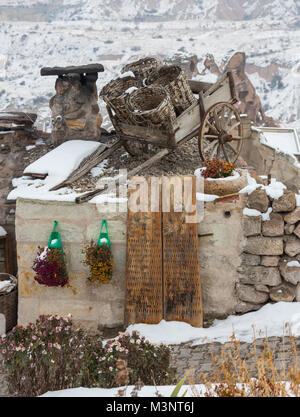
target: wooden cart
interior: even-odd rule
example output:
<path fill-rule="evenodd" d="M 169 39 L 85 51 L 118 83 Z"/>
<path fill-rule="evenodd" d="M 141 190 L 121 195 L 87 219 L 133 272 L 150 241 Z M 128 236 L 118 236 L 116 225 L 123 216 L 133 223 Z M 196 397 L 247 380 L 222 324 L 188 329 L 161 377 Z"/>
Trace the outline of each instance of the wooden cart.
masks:
<path fill-rule="evenodd" d="M 128 172 L 128 178 L 141 173 L 178 147 L 194 137 L 198 137 L 199 151 L 201 159 L 216 158 L 234 163 L 237 159 L 241 151 L 243 140 L 243 131 L 240 117 L 238 111 L 233 105 L 237 102 L 232 74 L 231 72 L 227 72 L 214 84 L 200 82 L 190 80 L 189 83 L 193 93 L 198 95 L 198 100 L 188 108 L 170 124 L 167 132 L 156 128 L 146 127 L 131 124 L 121 123 L 112 112 L 109 106 L 107 106 L 108 113 L 116 131 L 116 136 L 120 139 L 107 149 L 103 144 L 104 149 L 97 150 L 93 166 L 101 162 L 122 145 L 132 156 L 143 155 L 149 153 L 149 158 L 139 165 Z M 90 191 L 76 198 L 76 203 L 83 203 L 110 188 L 106 184 L 103 189 Z M 72 180 L 76 179 L 84 173 L 89 171 L 93 165 L 88 162 L 84 168 L 78 168 L 79 172 L 74 173 Z M 69 178 L 58 186 L 60 187 L 70 182 Z"/>
<path fill-rule="evenodd" d="M 237 159 L 241 151 L 243 140 L 242 126 L 239 114 L 237 110 L 233 105 L 237 102 L 234 85 L 233 77 L 231 72 L 227 72 L 214 84 L 200 82 L 190 80 L 189 83 L 193 93 L 198 95 L 198 100 L 171 123 L 167 133 L 155 128 L 139 126 L 130 124 L 122 123 L 113 115 L 108 106 L 108 112 L 118 137 L 120 138 L 126 150 L 133 156 L 140 155 L 148 152 L 153 147 L 169 149 L 170 150 L 174 149 L 184 142 L 198 135 L 199 152 L 202 160 L 215 157 L 219 159 L 234 163 Z"/>

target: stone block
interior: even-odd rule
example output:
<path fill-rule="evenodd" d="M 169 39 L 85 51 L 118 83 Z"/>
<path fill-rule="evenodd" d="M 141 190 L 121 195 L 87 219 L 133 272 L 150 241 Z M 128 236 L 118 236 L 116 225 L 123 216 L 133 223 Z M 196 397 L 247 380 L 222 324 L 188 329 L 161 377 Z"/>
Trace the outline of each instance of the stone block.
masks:
<path fill-rule="evenodd" d="M 295 287 L 286 283 L 282 283 L 278 286 L 274 287 L 270 289 L 270 299 L 275 302 L 282 302 L 280 301 L 288 302 L 292 302 L 294 299 L 296 294 Z"/>
<path fill-rule="evenodd" d="M 274 238 L 268 237 L 263 237 L 260 236 L 256 237 L 248 237 L 244 250 L 247 253 L 258 255 L 283 255 L 283 239 L 272 237 Z"/>
<path fill-rule="evenodd" d="M 268 286 L 261 284 L 257 284 L 259 285 L 255 285 L 255 290 L 261 292 L 269 293 L 270 291 Z"/>
<path fill-rule="evenodd" d="M 247 206 L 248 208 L 257 210 L 264 213 L 266 212 L 270 204 L 269 199 L 265 190 L 259 188 L 252 192 L 248 197 Z"/>
<path fill-rule="evenodd" d="M 261 216 L 245 216 L 243 219 L 243 225 L 244 235 L 247 237 L 251 236 L 260 235 L 261 233 L 261 229 L 262 221 Z"/>
<path fill-rule="evenodd" d="M 284 233 L 284 221 L 282 216 L 278 213 L 271 213 L 270 216 L 270 220 L 268 221 L 264 221 L 262 224 L 262 233 L 264 236 L 268 236 L 272 237 L 277 236 L 282 236 Z"/>
<path fill-rule="evenodd" d="M 240 300 L 253 304 L 263 304 L 267 302 L 269 298 L 269 294 L 261 292 L 256 291 L 254 287 L 251 285 L 238 284 L 237 287 L 237 294 Z"/>
<path fill-rule="evenodd" d="M 261 257 L 258 255 L 254 255 L 246 253 L 242 253 L 241 256 L 241 261 L 242 265 L 252 266 L 256 266 L 260 265 L 261 261 Z"/>
<path fill-rule="evenodd" d="M 252 311 L 256 311 L 260 309 L 264 304 L 256 304 L 250 303 L 243 301 L 239 301 L 235 307 L 236 314 L 237 313 L 243 314 Z"/>
<path fill-rule="evenodd" d="M 285 281 L 294 285 L 297 285 L 299 282 L 300 284 L 300 267 L 291 266 L 287 266 L 287 263 L 285 262 L 281 262 L 279 269 L 282 276 Z"/>
<path fill-rule="evenodd" d="M 298 283 L 295 290 L 295 301 L 300 302 L 300 283 Z"/>
<path fill-rule="evenodd" d="M 294 224 L 300 221 L 300 207 L 295 207 L 297 208 L 290 213 L 286 215 L 285 215 L 284 219 L 286 223 L 290 224 Z"/>
<path fill-rule="evenodd" d="M 278 256 L 262 256 L 261 259 L 261 264 L 262 266 L 271 267 L 277 267 L 279 263 L 280 257 Z"/>
<path fill-rule="evenodd" d="M 242 267 L 238 269 L 240 282 L 244 284 L 260 285 L 260 284 L 264 285 L 273 286 L 279 285 L 281 283 L 281 279 L 280 274 L 278 268 L 273 267 L 255 266 L 250 266 L 246 267 Z"/>
<path fill-rule="evenodd" d="M 291 212 L 295 209 L 296 205 L 296 199 L 295 194 L 293 191 L 285 190 L 283 195 L 279 198 L 274 200 L 272 204 L 273 212 Z"/>
<path fill-rule="evenodd" d="M 289 224 L 287 223 L 284 228 L 284 231 L 286 235 L 290 235 L 294 232 L 295 228 L 295 225 L 293 224 Z"/>
<path fill-rule="evenodd" d="M 293 232 L 300 240 L 300 222 L 294 230 Z"/>
<path fill-rule="evenodd" d="M 300 254 L 300 239 L 293 235 L 294 236 L 287 236 L 285 240 L 286 240 L 285 245 L 284 251 L 288 256 L 293 257 L 298 256 L 296 255 Z"/>

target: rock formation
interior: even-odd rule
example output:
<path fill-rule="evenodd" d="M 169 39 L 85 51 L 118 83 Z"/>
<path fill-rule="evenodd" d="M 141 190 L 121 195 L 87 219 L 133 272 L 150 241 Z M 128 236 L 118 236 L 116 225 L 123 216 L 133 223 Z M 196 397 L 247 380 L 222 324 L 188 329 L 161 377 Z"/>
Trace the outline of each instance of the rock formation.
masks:
<path fill-rule="evenodd" d="M 257 125 L 261 125 L 279 127 L 279 123 L 272 118 L 265 115 L 260 99 L 256 92 L 255 88 L 251 82 L 245 71 L 246 59 L 246 54 L 242 52 L 238 52 L 234 54 L 223 68 L 219 68 L 215 61 L 213 55 L 208 54 L 204 62 L 204 67 L 212 73 L 218 76 L 227 71 L 232 71 L 233 74 L 238 101 L 237 106 L 241 114 L 247 114 L 252 121 Z"/>
<path fill-rule="evenodd" d="M 60 68 L 56 67 L 52 68 L 43 68 L 40 75 L 58 75 L 55 85 L 56 95 L 52 97 L 49 104 L 51 109 L 53 122 L 52 140 L 55 145 L 59 145 L 65 141 L 74 139 L 91 140 L 100 140 L 102 119 L 99 112 L 97 88 L 96 83 L 98 76 L 98 72 L 103 70 L 102 64 L 92 64 L 89 66 Z"/>

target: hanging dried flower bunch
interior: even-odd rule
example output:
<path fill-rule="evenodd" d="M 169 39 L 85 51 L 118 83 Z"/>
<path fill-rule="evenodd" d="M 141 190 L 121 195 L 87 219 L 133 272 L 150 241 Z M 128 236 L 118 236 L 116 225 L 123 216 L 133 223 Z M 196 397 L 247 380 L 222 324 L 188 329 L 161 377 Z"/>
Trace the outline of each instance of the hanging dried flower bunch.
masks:
<path fill-rule="evenodd" d="M 86 265 L 90 267 L 90 275 L 87 280 L 91 283 L 97 282 L 98 283 L 108 283 L 112 279 L 113 267 L 113 258 L 111 250 L 109 245 L 104 242 L 100 245 L 93 240 L 89 244 L 85 246 L 83 252 L 85 255 L 85 260 L 82 262 Z"/>
<path fill-rule="evenodd" d="M 202 172 L 202 176 L 206 178 L 222 178 L 227 177 L 232 175 L 235 168 L 235 165 L 231 163 L 222 161 L 217 159 L 206 159 L 203 163 L 203 167 L 205 167 L 205 168 Z"/>
<path fill-rule="evenodd" d="M 40 284 L 48 286 L 60 286 L 62 287 L 66 285 L 68 281 L 68 275 L 65 264 L 63 252 L 59 248 L 38 247 L 38 251 L 37 256 L 33 263 L 33 269 L 36 273 L 35 280 Z"/>

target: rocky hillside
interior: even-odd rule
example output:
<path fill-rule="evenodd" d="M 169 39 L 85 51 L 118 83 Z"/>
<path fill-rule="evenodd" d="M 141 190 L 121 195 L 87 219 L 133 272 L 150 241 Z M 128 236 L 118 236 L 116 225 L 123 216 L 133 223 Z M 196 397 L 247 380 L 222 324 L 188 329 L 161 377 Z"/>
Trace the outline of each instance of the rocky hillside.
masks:
<path fill-rule="evenodd" d="M 117 76 L 122 66 L 145 55 L 159 55 L 167 62 L 174 60 L 189 63 L 193 57 L 193 70 L 188 74 L 199 80 L 211 76 L 210 72 L 204 65 L 208 53 L 213 55 L 217 67 L 223 69 L 235 52 L 243 52 L 246 56 L 245 72 L 257 92 L 265 115 L 279 121 L 283 125 L 300 125 L 300 78 L 299 57 L 300 43 L 297 0 L 146 0 L 142 2 L 135 0 L 103 0 L 100 7 L 99 0 L 8 0 L 0 8 L 0 110 L 9 108 L 38 111 L 41 119 L 49 117 L 49 100 L 54 93 L 54 77 L 40 77 L 40 67 L 88 64 L 92 62 L 101 62 L 105 68 L 97 83 L 99 89 L 112 78 Z"/>
<path fill-rule="evenodd" d="M 74 20 L 97 19 L 113 20 L 114 19 L 126 21 L 130 20 L 141 21 L 173 20 L 182 19 L 199 19 L 203 18 L 232 20 L 237 21 L 254 19 L 269 16 L 277 17 L 288 16 L 292 16 L 296 17 L 299 12 L 300 7 L 297 0 L 174 0 L 170 1 L 166 0 L 145 0 L 142 2 L 139 0 L 104 0 L 100 2 L 96 0 L 27 0 L 25 4 L 23 0 L 7 0 L 5 6 L 0 6 L 0 12 L 3 18 L 6 16 L 9 20 L 13 19 L 23 19 L 40 20 L 44 19 L 49 20 L 64 18 Z"/>

